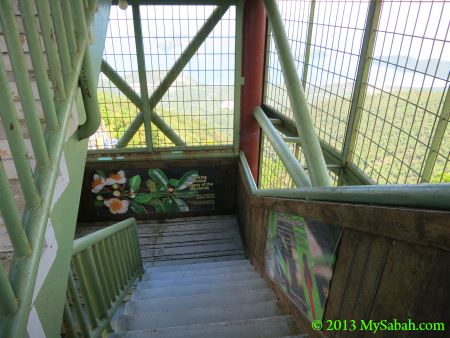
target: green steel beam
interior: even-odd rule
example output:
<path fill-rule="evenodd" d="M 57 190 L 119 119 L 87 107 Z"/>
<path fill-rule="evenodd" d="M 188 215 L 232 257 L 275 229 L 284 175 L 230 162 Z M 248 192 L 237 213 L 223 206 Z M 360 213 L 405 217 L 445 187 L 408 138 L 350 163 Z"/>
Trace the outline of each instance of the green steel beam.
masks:
<path fill-rule="evenodd" d="M 38 89 L 40 101 L 42 106 L 45 118 L 46 126 L 49 130 L 56 131 L 59 126 L 48 77 L 46 69 L 47 65 L 41 45 L 40 38 L 36 24 L 34 10 L 32 2 L 28 0 L 19 1 L 20 9 L 29 50 Z"/>
<path fill-rule="evenodd" d="M 23 132 L 15 110 L 15 107 L 12 96 L 3 59 L 0 59 L 0 101 L 2 105 L 0 112 L 1 121 L 6 135 L 19 180 L 26 204 L 26 208 L 35 208 L 39 206 L 41 202 L 38 190 L 34 180 L 31 166 L 27 156 L 27 150 L 25 144 Z"/>
<path fill-rule="evenodd" d="M 212 31 L 216 25 L 227 11 L 230 5 L 224 5 L 216 8 L 199 31 L 186 48 L 163 79 L 150 97 L 149 100 L 149 107 L 150 111 L 153 111 L 158 103 L 162 98 L 189 61 Z M 126 147 L 126 146 L 142 124 L 144 119 L 143 115 L 138 115 L 129 127 L 127 131 L 119 140 L 116 147 L 121 148 Z"/>
<path fill-rule="evenodd" d="M 297 187 L 307 186 L 311 186 L 310 180 L 303 168 L 290 150 L 287 146 L 270 121 L 267 117 L 262 109 L 258 107 L 259 108 L 255 108 L 253 115 L 258 122 L 262 129 L 266 137 L 269 141 L 278 155 L 284 166 L 288 172 Z"/>
<path fill-rule="evenodd" d="M 310 173 L 311 181 L 313 186 L 330 186 L 329 176 L 325 161 L 310 113 L 305 94 L 298 75 L 287 36 L 278 7 L 275 0 L 264 0 L 267 13 L 272 28 L 272 32 L 277 50 L 279 59 L 293 112 L 294 117 L 300 137 L 304 139 L 303 145 L 303 150 L 308 167 L 311 168 Z"/>
<path fill-rule="evenodd" d="M 52 83 L 56 101 L 62 101 L 65 97 L 65 91 L 62 74 L 61 64 L 59 58 L 55 39 L 54 30 L 51 18 L 49 3 L 48 1 L 37 1 L 35 2 L 38 14 L 40 27 L 41 27 L 41 34 L 44 44 L 45 50 L 49 71 L 49 75 Z"/>
<path fill-rule="evenodd" d="M 83 313 L 83 309 L 79 299 L 76 285 L 74 279 L 72 270 L 70 268 L 69 272 L 68 285 L 68 289 L 72 302 L 72 303 L 75 308 L 75 313 L 77 317 L 78 323 L 78 325 L 84 337 L 88 337 L 89 335 L 89 329 L 87 325 L 86 320 Z"/>
<path fill-rule="evenodd" d="M 382 1 L 376 0 L 371 0 L 368 11 L 365 29 L 358 66 L 356 79 L 353 91 L 349 116 L 343 149 L 343 164 L 346 165 L 352 161 L 359 127 L 361 119 L 362 109 L 367 87 L 367 83 L 371 62 L 371 58 L 373 54 L 377 29 L 379 21 Z"/>
<path fill-rule="evenodd" d="M 136 53 L 138 65 L 138 70 L 140 86 L 141 97 L 142 103 L 142 112 L 144 121 L 145 135 L 148 152 L 153 150 L 152 132 L 151 129 L 151 117 L 148 99 L 148 91 L 146 71 L 145 59 L 142 34 L 141 19 L 139 5 L 133 5 L 132 8 L 134 29 L 135 37 Z"/>
<path fill-rule="evenodd" d="M 308 71 L 308 67 L 310 59 L 311 43 L 314 24 L 315 8 L 316 2 L 317 1 L 313 0 L 310 3 L 310 13 L 308 25 L 307 38 L 305 51 L 304 62 L 302 78 L 302 85 L 304 90 L 306 90 L 306 86 Z"/>
<path fill-rule="evenodd" d="M 80 140 L 88 138 L 95 133 L 101 124 L 101 114 L 98 101 L 96 81 L 93 70 L 90 50 L 87 48 L 84 56 L 80 74 L 80 85 L 84 106 L 86 113 L 86 122 L 78 128 L 78 136 Z"/>
<path fill-rule="evenodd" d="M 448 126 L 450 118 L 450 87 L 447 88 L 447 93 L 444 100 L 441 111 L 439 115 L 439 120 L 435 131 L 433 137 L 425 162 L 422 172 L 421 177 L 421 183 L 429 182 L 431 178 L 434 166 L 442 144 L 446 129 Z"/>
<path fill-rule="evenodd" d="M 233 143 L 236 154 L 239 152 L 240 140 L 240 121 L 241 99 L 241 91 L 243 83 L 242 72 L 242 55 L 243 33 L 243 0 L 238 0 L 236 4 L 235 43 L 235 68 L 234 91 L 234 110 L 233 133 Z"/>
<path fill-rule="evenodd" d="M 1 197 L 0 210 L 8 232 L 8 235 L 11 241 L 15 254 L 21 257 L 28 255 L 31 251 L 31 247 L 22 224 L 21 219 L 17 205 L 10 187 L 7 175 L 1 157 L 0 158 L 0 185 Z"/>
<path fill-rule="evenodd" d="M 136 119 L 132 121 L 132 128 L 129 127 L 125 132 L 126 134 L 129 129 L 134 129 L 138 123 L 140 124 L 143 119 L 143 115 L 142 111 L 143 103 L 140 97 L 116 71 L 108 64 L 106 60 L 102 60 L 101 70 L 108 78 L 140 111 L 138 115 L 142 114 L 142 117 Z M 161 130 L 164 135 L 172 142 L 177 146 L 186 146 L 186 144 L 176 133 L 170 126 L 166 124 L 164 120 L 155 112 L 151 110 L 151 121 L 157 128 Z M 140 126 L 135 130 L 139 129 Z M 133 135 L 129 138 L 131 139 Z M 134 122 L 136 125 L 133 125 Z"/>
<path fill-rule="evenodd" d="M 198 5 L 196 6 L 205 5 L 217 5 L 215 6 L 232 5 L 236 4 L 241 0 L 127 0 L 128 5 Z M 113 0 L 112 2 L 113 6 L 118 4 L 118 0 Z"/>
<path fill-rule="evenodd" d="M 241 152 L 241 163 L 244 177 L 249 187 L 250 192 L 253 196 L 275 198 L 281 198 L 305 200 L 326 201 L 344 203 L 371 204 L 393 206 L 435 209 L 450 210 L 450 183 L 436 184 L 404 185 L 382 185 L 360 186 L 328 187 L 311 187 L 291 189 L 257 189 L 249 168 L 247 161 L 242 160 L 246 156 Z"/>
<path fill-rule="evenodd" d="M 74 55 L 77 51 L 77 44 L 75 31 L 71 4 L 69 3 L 73 0 L 61 0 L 63 8 L 62 9 L 63 17 L 66 29 L 68 45 L 70 53 L 70 55 Z M 71 66 L 74 66 L 73 62 Z M 71 60 L 72 62 L 75 60 Z"/>
<path fill-rule="evenodd" d="M 25 121 L 29 132 L 34 154 L 36 159 L 37 167 L 44 168 L 49 166 L 50 162 L 49 155 L 35 104 L 25 58 L 20 42 L 20 36 L 17 27 L 14 13 L 11 2 L 7 1 L 0 1 L 0 21 L 3 31 L 5 41 L 8 49 L 8 53 L 16 81 L 16 85 L 21 99 L 21 104 L 25 117 Z"/>
<path fill-rule="evenodd" d="M 68 304 L 67 299 L 64 305 L 64 311 L 63 316 L 65 332 L 68 338 L 75 338 L 77 337 L 75 325 L 71 311 L 71 310 Z"/>

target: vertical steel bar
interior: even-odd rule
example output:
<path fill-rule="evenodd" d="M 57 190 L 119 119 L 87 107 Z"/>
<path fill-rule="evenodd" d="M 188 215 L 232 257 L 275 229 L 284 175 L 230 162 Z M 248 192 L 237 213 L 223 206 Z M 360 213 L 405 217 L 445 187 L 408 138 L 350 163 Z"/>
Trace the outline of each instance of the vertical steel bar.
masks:
<path fill-rule="evenodd" d="M 306 88 L 306 84 L 308 72 L 308 68 L 310 57 L 311 44 L 313 28 L 314 24 L 315 8 L 316 2 L 315 0 L 311 0 L 310 5 L 310 15 L 309 17 L 308 28 L 306 46 L 305 51 L 304 62 L 302 78 L 302 84 L 304 91 Z"/>
<path fill-rule="evenodd" d="M 69 337 L 73 338 L 77 337 L 75 326 L 72 314 L 66 298 L 66 301 L 64 305 L 64 309 L 63 316 L 64 327 L 66 331 L 65 333 L 67 337 Z"/>
<path fill-rule="evenodd" d="M 291 105 L 293 109 L 293 114 L 297 127 L 299 135 L 304 140 L 302 144 L 305 157 L 313 186 L 330 186 L 330 181 L 328 172 L 318 137 L 309 110 L 305 94 L 298 75 L 286 33 L 278 7 L 275 0 L 264 0 L 267 13 L 271 24 L 273 35 L 286 85 L 288 92 Z"/>
<path fill-rule="evenodd" d="M 137 226 L 135 223 L 134 226 L 132 228 L 132 234 L 134 242 L 135 252 L 137 258 L 138 266 L 140 274 L 143 274 L 144 272 L 142 259 L 140 249 L 139 239 L 137 230 Z"/>
<path fill-rule="evenodd" d="M 119 243 L 120 252 L 122 255 L 125 266 L 126 277 L 126 281 L 128 281 L 128 280 L 132 274 L 132 270 L 130 264 L 130 258 L 128 249 L 125 242 L 124 237 L 123 230 L 122 232 L 118 234 L 117 238 Z"/>
<path fill-rule="evenodd" d="M 25 121 L 27 125 L 34 153 L 38 167 L 43 168 L 48 167 L 50 163 L 49 157 L 43 133 L 35 104 L 25 58 L 20 43 L 20 39 L 11 3 L 7 1 L 0 1 L 0 20 L 3 30 L 5 41 L 8 49 L 8 53 L 12 67 L 25 117 Z"/>
<path fill-rule="evenodd" d="M 28 255 L 31 251 L 31 247 L 21 221 L 21 218 L 11 190 L 1 156 L 0 159 L 0 187 L 1 197 L 0 210 L 8 231 L 8 234 L 16 255 L 20 257 Z"/>
<path fill-rule="evenodd" d="M 21 0 L 19 3 L 27 41 L 37 85 L 39 92 L 39 98 L 42 105 L 47 128 L 51 131 L 56 131 L 59 126 L 52 94 L 46 69 L 46 62 L 42 48 L 39 34 L 36 26 L 36 22 L 33 7 L 31 0 Z"/>
<path fill-rule="evenodd" d="M 89 329 L 87 325 L 77 291 L 71 268 L 69 271 L 69 275 L 68 290 L 73 304 L 75 308 L 75 312 L 77 316 L 78 324 L 84 337 L 89 337 Z"/>
<path fill-rule="evenodd" d="M 71 7 L 72 5 L 72 10 L 73 16 L 79 20 L 78 24 L 74 26 L 74 28 L 77 40 L 77 47 L 80 48 L 80 39 L 83 39 L 87 34 L 88 26 L 87 28 L 86 15 L 85 10 L 82 1 L 70 1 Z"/>
<path fill-rule="evenodd" d="M 447 93 L 444 100 L 441 111 L 439 115 L 439 120 L 435 131 L 433 137 L 425 162 L 422 172 L 421 177 L 421 183 L 429 182 L 430 181 L 434 166 L 445 134 L 446 128 L 448 128 L 450 117 L 450 87 L 447 88 Z"/>
<path fill-rule="evenodd" d="M 377 28 L 380 16 L 382 1 L 371 0 L 368 11 L 365 29 L 358 66 L 356 79 L 353 91 L 349 116 L 343 149 L 343 162 L 344 168 L 352 160 L 357 137 L 357 131 L 358 131 L 361 119 L 362 107 L 366 92 L 371 60 L 373 54 Z"/>
<path fill-rule="evenodd" d="M 98 324 L 97 309 L 94 303 L 97 296 L 94 291 L 91 284 L 88 279 L 87 272 L 85 268 L 84 263 L 81 258 L 83 252 L 78 254 L 73 257 L 73 260 L 76 272 L 81 293 L 82 293 L 85 307 L 86 307 L 89 320 L 92 328 L 96 328 Z"/>
<path fill-rule="evenodd" d="M 38 13 L 41 30 L 41 34 L 43 39 L 49 71 L 49 75 L 52 83 L 56 101 L 62 101 L 65 97 L 65 91 L 62 73 L 61 64 L 59 58 L 55 39 L 54 30 L 51 18 L 49 3 L 48 1 L 37 1 L 35 2 Z"/>
<path fill-rule="evenodd" d="M 0 300 L 1 298 L 0 307 L 0 314 L 7 315 L 15 313 L 18 307 L 18 302 L 16 298 L 15 294 L 7 275 L 2 265 L 0 265 Z"/>
<path fill-rule="evenodd" d="M 113 282 L 114 278 L 112 275 L 112 265 L 108 259 L 108 256 L 105 247 L 105 239 L 97 244 L 96 248 L 98 255 L 99 264 L 101 264 L 103 268 L 107 292 L 109 299 L 110 302 L 113 303 L 116 297 L 115 291 L 113 286 Z"/>
<path fill-rule="evenodd" d="M 131 228 L 129 227 L 124 230 L 124 234 L 125 240 L 126 245 L 129 249 L 131 257 L 130 265 L 132 266 L 133 276 L 136 272 L 137 274 L 137 265 L 136 256 L 134 250 L 134 243 L 130 235 L 130 232 Z"/>
<path fill-rule="evenodd" d="M 105 244 L 106 256 L 108 261 L 108 265 L 110 268 L 112 277 L 112 284 L 114 292 L 114 293 L 117 297 L 120 293 L 120 273 L 119 268 L 117 263 L 118 263 L 115 259 L 112 247 L 113 243 L 111 238 L 106 238 L 104 244 Z"/>
<path fill-rule="evenodd" d="M 17 173 L 25 199 L 27 208 L 33 208 L 40 205 L 40 197 L 34 180 L 30 163 L 27 158 L 27 152 L 21 127 L 15 111 L 15 107 L 7 77 L 6 71 L 3 60 L 0 58 L 0 102 L 2 103 L 2 107 L 0 110 L 0 115 L 4 130 L 7 136 L 8 142 Z"/>
<path fill-rule="evenodd" d="M 241 92 L 243 83 L 242 72 L 242 55 L 243 33 L 243 0 L 238 0 L 235 7 L 236 12 L 235 33 L 235 67 L 234 90 L 234 110 L 233 133 L 233 144 L 236 155 L 239 151 L 240 145 L 240 125 L 241 113 L 240 115 L 241 107 Z"/>
<path fill-rule="evenodd" d="M 67 39 L 66 29 L 62 12 L 61 4 L 61 0 L 54 0 L 50 1 L 51 15 L 55 29 L 56 39 L 63 74 L 70 74 L 72 69 L 72 63 L 69 51 Z"/>
<path fill-rule="evenodd" d="M 196 52 L 219 21 L 229 8 L 230 6 L 225 4 L 216 8 L 180 56 L 152 94 L 149 99 L 149 110 L 153 111 L 158 103 L 184 68 L 189 61 Z M 129 127 L 127 131 L 119 140 L 116 147 L 121 148 L 126 147 L 126 146 L 142 124 L 144 120 L 144 115 L 137 115 L 135 119 L 136 123 L 132 122 L 133 130 Z"/>
<path fill-rule="evenodd" d="M 138 70 L 140 86 L 141 97 L 142 103 L 142 110 L 144 121 L 145 133 L 147 149 L 149 151 L 153 151 L 153 146 L 151 124 L 151 118 L 149 105 L 148 98 L 149 100 L 147 81 L 145 60 L 142 31 L 140 14 L 139 5 L 133 5 L 132 8 L 134 29 L 136 49 L 136 54 L 138 66 Z"/>
<path fill-rule="evenodd" d="M 75 55 L 77 52 L 77 44 L 74 26 L 74 18 L 72 14 L 71 0 L 61 0 L 62 2 L 62 13 L 63 13 L 66 30 L 67 36 L 68 46 L 70 53 L 70 55 Z M 73 57 L 72 60 L 72 66 L 75 66 Z"/>
<path fill-rule="evenodd" d="M 260 125 L 265 135 L 272 145 L 289 174 L 297 187 L 310 187 L 311 183 L 308 177 L 303 168 L 287 146 L 261 108 L 256 108 L 254 112 L 254 116 Z"/>
<path fill-rule="evenodd" d="M 92 246 L 91 253 L 92 251 L 92 257 L 95 265 L 99 280 L 100 284 L 100 287 L 103 292 L 104 300 L 107 308 L 111 307 L 111 298 L 109 294 L 109 291 L 106 280 L 105 266 L 102 261 L 100 255 L 98 246 L 98 242 L 96 245 Z"/>
<path fill-rule="evenodd" d="M 116 257 L 116 259 L 119 263 L 120 279 L 121 283 L 120 284 L 120 289 L 122 289 L 126 283 L 127 279 L 126 274 L 127 274 L 125 262 L 124 261 L 123 252 L 122 252 L 118 236 L 116 233 L 112 238 L 113 240 L 114 245 L 114 249 L 113 250 Z"/>

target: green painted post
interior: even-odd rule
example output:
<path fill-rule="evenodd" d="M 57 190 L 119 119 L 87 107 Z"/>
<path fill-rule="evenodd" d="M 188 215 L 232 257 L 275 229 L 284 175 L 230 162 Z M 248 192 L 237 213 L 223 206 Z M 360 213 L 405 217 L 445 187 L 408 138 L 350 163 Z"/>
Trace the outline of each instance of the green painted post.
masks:
<path fill-rule="evenodd" d="M 140 12 L 139 5 L 133 5 L 132 7 L 134 30 L 135 35 L 136 53 L 138 65 L 138 70 L 140 86 L 141 97 L 142 103 L 142 111 L 144 119 L 145 134 L 147 147 L 148 151 L 153 151 L 153 144 L 151 126 L 151 118 L 149 105 L 148 98 L 148 91 L 146 71 L 145 58 L 144 52 L 142 32 Z"/>
<path fill-rule="evenodd" d="M 38 31 L 36 25 L 33 6 L 30 0 L 19 1 L 20 9 L 29 50 L 33 66 L 33 70 L 36 78 L 36 83 L 38 88 L 40 101 L 43 109 L 47 130 L 56 131 L 59 126 L 52 95 L 48 79 L 46 68 L 47 64 L 43 54 Z"/>
<path fill-rule="evenodd" d="M 115 259 L 114 254 L 112 248 L 112 242 L 111 238 L 106 238 L 104 244 L 105 244 L 106 256 L 104 257 L 107 257 L 108 265 L 110 267 L 112 278 L 112 284 L 114 291 L 114 293 L 117 297 L 120 293 L 120 274 L 117 262 Z"/>
<path fill-rule="evenodd" d="M 123 289 L 123 287 L 126 283 L 127 278 L 127 274 L 126 265 L 124 261 L 123 253 L 120 246 L 119 240 L 117 234 L 116 234 L 112 236 L 112 241 L 113 239 L 114 246 L 113 250 L 115 255 L 115 260 L 118 261 L 119 265 L 120 275 L 120 289 Z"/>
<path fill-rule="evenodd" d="M 122 230 L 119 234 L 118 232 L 117 238 L 119 242 L 119 246 L 121 255 L 122 255 L 125 266 L 126 276 L 126 281 L 128 281 L 133 272 L 132 269 L 130 260 L 130 256 L 127 245 L 126 246 L 125 240 L 123 235 L 125 230 Z"/>
<path fill-rule="evenodd" d="M 105 285 L 105 290 L 107 290 L 108 300 L 111 305 L 115 299 L 115 291 L 113 285 L 113 277 L 111 276 L 112 272 L 112 267 L 108 259 L 107 254 L 105 248 L 105 240 L 98 242 L 95 248 L 95 251 L 97 255 L 96 262 L 97 266 L 100 265 L 103 267 L 104 278 L 106 286 Z"/>
<path fill-rule="evenodd" d="M 41 30 L 41 34 L 44 44 L 49 70 L 49 75 L 52 83 L 56 101 L 62 101 L 65 97 L 65 89 L 62 74 L 61 64 L 59 58 L 55 39 L 54 30 L 51 18 L 49 3 L 48 1 L 37 1 L 35 2 L 38 14 Z"/>
<path fill-rule="evenodd" d="M 236 154 L 239 153 L 240 139 L 240 123 L 241 115 L 240 117 L 241 103 L 241 88 L 243 84 L 242 71 L 242 56 L 243 34 L 243 0 L 238 0 L 236 4 L 235 43 L 235 68 L 234 91 L 234 110 L 233 133 L 233 143 L 234 149 Z"/>
<path fill-rule="evenodd" d="M 100 285 L 104 299 L 106 307 L 108 309 L 111 305 L 111 296 L 110 296 L 108 287 L 105 269 L 105 265 L 104 265 L 100 255 L 98 245 L 99 247 L 99 243 L 97 243 L 97 244 L 91 247 L 92 256 L 94 264 L 95 267 L 97 272 Z"/>
<path fill-rule="evenodd" d="M 137 264 L 136 257 L 134 249 L 134 247 L 132 239 L 130 235 L 130 232 L 131 228 L 128 228 L 124 230 L 125 242 L 130 252 L 131 258 L 130 264 L 132 267 L 133 273 L 134 275 L 137 271 Z"/>
<path fill-rule="evenodd" d="M 180 56 L 152 94 L 149 99 L 149 110 L 153 111 L 159 102 L 175 80 L 195 53 L 229 8 L 229 5 L 224 5 L 216 8 L 199 31 Z M 138 115 L 132 123 L 125 134 L 119 139 L 116 147 L 121 148 L 126 146 L 142 124 L 144 120 L 143 115 Z M 132 125 L 134 129 L 130 129 Z"/>
<path fill-rule="evenodd" d="M 22 257 L 28 255 L 31 251 L 31 247 L 21 221 L 21 217 L 16 202 L 12 193 L 3 163 L 0 156 L 0 185 L 1 197 L 0 210 L 8 231 L 8 235 L 13 246 L 15 255 Z"/>
<path fill-rule="evenodd" d="M 349 116 L 343 149 L 343 154 L 342 158 L 344 167 L 348 166 L 348 163 L 352 162 L 357 137 L 357 133 L 360 124 L 363 104 L 367 87 L 367 83 L 371 62 L 371 58 L 373 54 L 377 28 L 380 16 L 382 1 L 375 0 L 371 0 L 368 11 L 365 30 L 361 50 L 358 66 L 356 79 L 353 91 Z"/>
<path fill-rule="evenodd" d="M 50 166 L 50 161 L 45 140 L 38 115 L 35 104 L 25 58 L 20 43 L 20 38 L 13 10 L 12 5 L 9 1 L 0 1 L 0 20 L 12 67 L 18 91 L 21 99 L 21 103 L 25 117 L 25 121 L 29 132 L 34 154 L 36 158 L 37 167 L 44 168 Z"/>
<path fill-rule="evenodd" d="M 254 116 L 260 125 L 265 135 L 275 150 L 286 169 L 297 187 L 307 186 L 305 187 L 312 186 L 308 176 L 299 162 L 294 156 L 265 114 L 261 108 L 256 108 L 254 111 Z"/>
<path fill-rule="evenodd" d="M 430 181 L 434 166 L 440 149 L 442 144 L 446 129 L 448 126 L 450 118 L 450 90 L 448 87 L 447 92 L 444 100 L 441 111 L 439 115 L 439 120 L 435 131 L 433 137 L 424 165 L 421 176 L 421 183 L 429 182 Z"/>
<path fill-rule="evenodd" d="M 312 35 L 314 24 L 315 8 L 316 2 L 315 0 L 311 0 L 310 5 L 310 15 L 309 17 L 308 28 L 306 46 L 305 51 L 304 62 L 302 78 L 302 85 L 304 90 L 306 90 L 306 84 L 308 72 L 308 68 L 310 57 Z"/>
<path fill-rule="evenodd" d="M 318 137 L 315 130 L 314 124 L 311 118 L 305 94 L 298 75 L 280 13 L 275 0 L 264 0 L 268 17 L 270 21 L 275 42 L 288 93 L 299 135 L 304 139 L 303 146 L 306 162 L 310 170 L 311 183 L 315 186 L 329 186 L 330 184 L 328 172 Z"/>

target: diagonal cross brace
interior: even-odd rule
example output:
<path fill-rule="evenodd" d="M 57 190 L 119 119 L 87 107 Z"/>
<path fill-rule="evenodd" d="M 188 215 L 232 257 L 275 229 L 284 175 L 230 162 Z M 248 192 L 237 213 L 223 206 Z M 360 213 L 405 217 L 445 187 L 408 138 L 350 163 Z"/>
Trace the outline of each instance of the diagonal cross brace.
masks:
<path fill-rule="evenodd" d="M 155 122 L 154 113 L 153 111 L 158 103 L 162 98 L 192 57 L 197 51 L 208 36 L 227 11 L 229 7 L 228 4 L 217 7 L 210 16 L 202 27 L 197 33 L 166 75 L 159 85 L 150 97 L 148 106 L 151 113 L 151 118 L 152 122 Z M 138 114 L 119 141 L 116 147 L 121 148 L 125 147 L 140 127 L 144 121 L 144 114 Z"/>
<path fill-rule="evenodd" d="M 127 136 L 130 140 L 136 131 L 138 130 L 141 124 L 136 125 L 137 121 L 143 121 L 143 115 L 142 111 L 143 107 L 143 103 L 141 98 L 115 70 L 104 59 L 101 66 L 101 70 L 108 78 L 140 111 L 136 118 L 125 132 L 125 136 L 131 130 L 135 130 L 132 134 Z M 186 146 L 186 144 L 170 126 L 166 124 L 162 118 L 155 112 L 151 110 L 150 114 L 152 123 L 163 132 L 166 137 L 177 146 Z M 118 148 L 122 147 L 117 146 Z"/>

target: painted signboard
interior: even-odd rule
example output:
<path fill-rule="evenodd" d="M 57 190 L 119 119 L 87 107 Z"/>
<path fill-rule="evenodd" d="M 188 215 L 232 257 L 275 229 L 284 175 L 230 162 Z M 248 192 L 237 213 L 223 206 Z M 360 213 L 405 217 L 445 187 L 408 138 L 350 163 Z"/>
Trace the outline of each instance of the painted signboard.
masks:
<path fill-rule="evenodd" d="M 340 227 L 304 218 L 300 216 L 272 211 L 269 218 L 269 223 L 265 259 L 266 270 L 271 279 L 285 292 L 310 321 L 322 318 L 333 270 L 334 256 L 341 232 Z"/>

